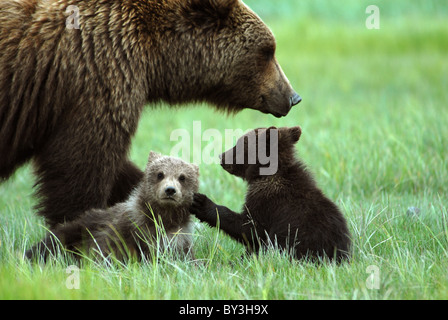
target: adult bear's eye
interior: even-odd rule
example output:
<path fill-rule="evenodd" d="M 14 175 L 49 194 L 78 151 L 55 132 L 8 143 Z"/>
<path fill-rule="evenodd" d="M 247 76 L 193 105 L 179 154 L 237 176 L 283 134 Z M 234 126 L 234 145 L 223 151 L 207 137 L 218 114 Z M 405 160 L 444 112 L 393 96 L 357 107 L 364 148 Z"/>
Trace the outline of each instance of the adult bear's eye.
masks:
<path fill-rule="evenodd" d="M 184 175 L 182 175 L 179 177 L 179 181 L 183 182 L 184 180 L 185 182 L 185 178 L 186 179 Z"/>
<path fill-rule="evenodd" d="M 273 59 L 275 52 L 275 47 L 273 46 L 268 46 L 263 48 L 262 49 L 262 54 L 264 58 L 269 61 Z"/>
<path fill-rule="evenodd" d="M 161 172 L 159 172 L 157 176 L 158 180 L 162 180 L 164 178 L 164 174 Z"/>

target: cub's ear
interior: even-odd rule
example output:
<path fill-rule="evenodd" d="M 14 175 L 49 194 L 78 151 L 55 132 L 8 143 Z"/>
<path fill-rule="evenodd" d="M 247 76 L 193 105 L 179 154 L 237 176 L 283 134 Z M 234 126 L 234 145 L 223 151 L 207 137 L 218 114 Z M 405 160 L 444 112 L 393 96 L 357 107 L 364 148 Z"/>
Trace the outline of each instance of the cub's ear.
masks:
<path fill-rule="evenodd" d="M 255 132 L 258 133 L 259 133 L 273 129 L 278 129 L 278 128 L 274 126 L 270 126 L 272 127 L 266 128 L 262 127 L 254 129 Z"/>
<path fill-rule="evenodd" d="M 199 166 L 193 163 L 191 163 L 191 167 L 192 167 L 194 171 L 197 176 L 198 178 L 200 174 L 199 173 Z"/>
<path fill-rule="evenodd" d="M 279 128 L 279 138 L 283 141 L 288 144 L 295 144 L 299 139 L 301 135 L 301 128 L 298 126 L 294 127 L 285 127 Z"/>
<path fill-rule="evenodd" d="M 270 141 L 271 137 L 271 135 L 273 135 L 278 134 L 275 136 L 278 140 L 279 132 L 278 127 L 272 126 L 268 128 L 261 134 L 265 134 L 267 138 L 267 141 Z"/>
<path fill-rule="evenodd" d="M 266 129 L 268 133 L 269 132 L 272 130 L 278 130 L 278 128 L 274 126 L 272 126 Z"/>
<path fill-rule="evenodd" d="M 300 127 L 298 126 L 294 127 L 289 128 L 289 134 L 292 142 L 295 143 L 299 140 L 302 132 Z"/>
<path fill-rule="evenodd" d="M 148 164 L 153 162 L 157 159 L 161 158 L 163 156 L 159 153 L 158 153 L 151 151 L 148 158 Z"/>
<path fill-rule="evenodd" d="M 263 150 L 268 150 L 267 148 L 273 144 L 278 144 L 280 136 L 280 132 L 278 128 L 271 126 L 272 127 L 259 129 L 257 133 L 257 147 L 262 149 Z"/>
<path fill-rule="evenodd" d="M 239 0 L 180 0 L 182 8 L 180 13 L 186 20 L 193 23 L 193 25 L 203 28 L 219 28 L 223 26 L 233 8 L 237 5 Z"/>

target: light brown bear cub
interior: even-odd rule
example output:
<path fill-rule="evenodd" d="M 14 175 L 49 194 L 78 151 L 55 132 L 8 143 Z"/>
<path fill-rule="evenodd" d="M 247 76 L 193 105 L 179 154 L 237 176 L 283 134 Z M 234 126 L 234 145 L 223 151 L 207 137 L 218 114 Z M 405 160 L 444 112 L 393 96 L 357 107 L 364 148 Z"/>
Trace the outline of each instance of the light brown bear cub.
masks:
<path fill-rule="evenodd" d="M 170 248 L 177 254 L 193 257 L 192 248 L 192 226 L 190 218 L 189 208 L 192 203 L 194 193 L 198 191 L 198 184 L 199 171 L 196 165 L 187 163 L 179 159 L 151 152 L 143 179 L 125 202 L 119 203 L 107 209 L 93 209 L 86 212 L 74 221 L 58 225 L 51 234 L 47 235 L 44 240 L 26 253 L 27 257 L 31 259 L 41 256 L 45 261 L 49 254 L 57 253 L 59 241 L 69 251 L 86 253 L 92 251 L 106 257 L 112 254 L 120 260 L 125 260 L 132 256 L 151 258 L 155 251 Z"/>

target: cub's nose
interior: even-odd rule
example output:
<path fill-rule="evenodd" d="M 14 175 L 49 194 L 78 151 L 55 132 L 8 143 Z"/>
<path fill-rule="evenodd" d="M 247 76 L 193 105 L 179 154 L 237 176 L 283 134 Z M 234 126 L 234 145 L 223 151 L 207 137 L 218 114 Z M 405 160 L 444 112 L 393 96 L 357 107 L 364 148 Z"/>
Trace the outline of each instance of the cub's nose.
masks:
<path fill-rule="evenodd" d="M 295 91 L 294 93 L 290 98 L 290 106 L 292 107 L 298 104 L 302 101 L 302 99 Z"/>
<path fill-rule="evenodd" d="M 165 190 L 165 194 L 168 196 L 172 196 L 176 193 L 176 189 L 173 187 L 167 187 Z"/>

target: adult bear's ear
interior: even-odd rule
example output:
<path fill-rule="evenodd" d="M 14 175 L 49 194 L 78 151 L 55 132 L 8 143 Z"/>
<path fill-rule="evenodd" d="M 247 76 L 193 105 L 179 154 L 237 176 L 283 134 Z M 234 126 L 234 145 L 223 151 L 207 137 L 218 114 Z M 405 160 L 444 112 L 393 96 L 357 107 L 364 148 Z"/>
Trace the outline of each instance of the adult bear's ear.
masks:
<path fill-rule="evenodd" d="M 233 8 L 237 5 L 239 0 L 181 0 L 182 8 L 180 14 L 189 22 L 198 27 L 205 29 L 218 29 L 224 26 Z"/>

